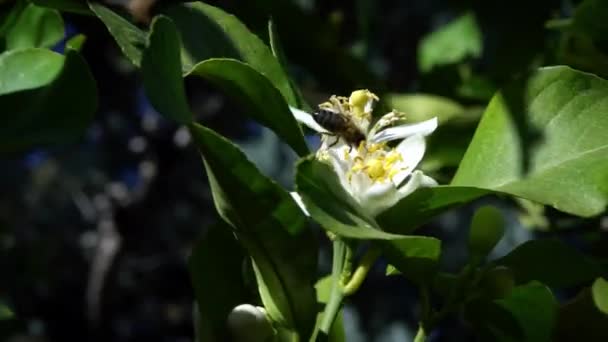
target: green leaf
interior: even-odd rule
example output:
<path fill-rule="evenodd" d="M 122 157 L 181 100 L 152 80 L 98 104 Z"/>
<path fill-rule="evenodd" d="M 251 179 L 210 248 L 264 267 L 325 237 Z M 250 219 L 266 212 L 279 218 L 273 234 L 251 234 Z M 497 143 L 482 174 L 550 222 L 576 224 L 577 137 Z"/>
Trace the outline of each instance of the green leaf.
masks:
<path fill-rule="evenodd" d="M 593 299 L 596 306 L 602 313 L 608 314 L 608 281 L 600 277 L 595 280 L 591 288 L 592 292 Z"/>
<path fill-rule="evenodd" d="M 180 50 L 180 38 L 173 22 L 165 16 L 157 16 L 152 23 L 148 46 L 144 52 L 141 63 L 143 83 L 147 95 L 154 108 L 161 114 L 182 124 L 189 124 L 193 119 L 193 115 L 190 110 L 185 91 L 181 73 Z"/>
<path fill-rule="evenodd" d="M 445 97 L 429 94 L 420 93 L 418 94 L 404 94 L 394 93 L 383 96 L 383 98 L 387 103 L 389 108 L 393 108 L 406 114 L 408 121 L 418 122 L 437 117 L 440 126 L 457 117 L 465 112 L 466 108 L 455 101 Z"/>
<path fill-rule="evenodd" d="M 525 341 L 534 342 L 551 341 L 552 333 L 557 317 L 557 304 L 550 290 L 542 284 L 537 282 L 532 282 L 513 288 L 508 297 L 492 301 L 482 300 L 476 300 L 468 303 L 465 309 L 467 320 L 472 321 L 476 328 L 476 332 L 480 335 L 481 340 L 506 341 Z"/>
<path fill-rule="evenodd" d="M 67 39 L 66 46 L 67 48 L 80 52 L 83 46 L 86 41 L 86 36 L 82 34 L 78 34 L 68 40 Z"/>
<path fill-rule="evenodd" d="M 245 113 L 272 130 L 289 145 L 301 156 L 308 154 L 308 150 L 300 128 L 291 113 L 283 98 L 277 90 L 268 80 L 265 76 L 255 70 L 249 65 L 239 61 L 230 59 L 210 59 L 197 64 L 192 70 L 191 75 L 198 76 L 204 78 L 226 92 L 228 96 L 232 97 L 242 105 Z"/>
<path fill-rule="evenodd" d="M 91 2 L 89 3 L 89 7 L 93 12 L 105 25 L 110 33 L 114 38 L 125 55 L 133 65 L 139 67 L 142 59 L 142 51 L 144 50 L 147 41 L 145 33 L 127 20 L 100 4 Z"/>
<path fill-rule="evenodd" d="M 451 185 L 478 187 L 506 193 L 552 206 L 557 209 L 580 216 L 590 216 L 598 214 L 605 210 L 608 199 L 608 135 L 605 130 L 608 125 L 608 82 L 595 76 L 565 67 L 550 67 L 541 69 L 527 78 L 510 85 L 494 96 L 482 118 L 480 124 L 453 180 Z"/>
<path fill-rule="evenodd" d="M 296 328 L 301 338 L 308 337 L 312 332 L 317 312 L 313 283 L 316 275 L 317 257 L 316 239 L 308 228 L 306 218 L 288 193 L 274 182 L 262 175 L 237 147 L 216 133 L 198 124 L 190 124 L 194 141 L 201 151 L 211 187 L 216 209 L 223 218 L 234 227 L 238 240 L 245 248 L 253 260 L 258 286 L 263 303 L 273 321 L 292 329 Z"/>
<path fill-rule="evenodd" d="M 432 280 L 438 266 L 438 262 L 441 252 L 441 241 L 435 238 L 422 236 L 411 236 L 407 238 L 383 242 L 379 242 L 382 246 L 383 253 L 394 268 L 396 270 L 410 280 L 417 283 L 426 283 Z M 387 269 L 387 275 L 396 274 L 397 272 Z"/>
<path fill-rule="evenodd" d="M 295 97 L 296 102 L 295 106 L 306 111 L 310 111 L 311 107 L 307 103 L 297 86 L 289 76 L 288 72 L 289 68 L 288 62 L 281 45 L 279 35 L 277 31 L 275 22 L 273 20 L 269 20 L 268 25 L 269 42 L 273 56 L 277 59 L 283 70 L 288 78 L 291 89 Z"/>
<path fill-rule="evenodd" d="M 430 188 L 420 188 L 410 195 L 399 201 L 396 205 L 381 213 L 376 219 L 380 225 L 384 230 L 395 233 L 407 234 L 412 232 L 418 227 L 432 218 L 447 210 L 464 204 L 490 193 L 488 190 L 467 187 L 445 186 L 439 186 Z M 406 217 L 403 213 L 407 213 Z"/>
<path fill-rule="evenodd" d="M 574 286 L 590 281 L 601 275 L 601 267 L 591 259 L 587 257 L 556 239 L 540 239 L 527 242 L 517 247 L 507 255 L 494 261 L 495 264 L 507 266 L 513 271 L 517 283 L 525 283 L 534 280 L 539 281 L 551 287 L 562 288 Z"/>
<path fill-rule="evenodd" d="M 63 67 L 64 57 L 61 55 L 45 49 L 23 49 L 25 50 L 10 51 L 0 54 L 0 95 L 3 95 L 25 90 L 39 88 L 49 84 L 57 77 Z"/>
<path fill-rule="evenodd" d="M 475 58 L 480 56 L 482 51 L 482 46 L 481 33 L 476 21 L 473 13 L 466 13 L 438 30 L 433 32 L 425 37 L 420 43 L 418 51 L 418 61 L 419 67 L 422 72 L 428 72 L 437 66 L 447 65 L 460 62 L 466 58 L 471 57 Z"/>
<path fill-rule="evenodd" d="M 468 248 L 471 255 L 471 260 L 475 263 L 479 262 L 489 254 L 500 240 L 504 233 L 504 221 L 501 212 L 497 208 L 490 206 L 485 206 L 478 209 L 473 216 L 469 233 Z"/>
<path fill-rule="evenodd" d="M 61 71 L 51 82 L 43 85 L 50 80 L 37 79 L 26 84 L 20 84 L 18 89 L 28 89 L 0 95 L 0 108 L 12 108 L 11 112 L 4 113 L 0 127 L 0 152 L 11 152 L 43 144 L 70 142 L 81 136 L 92 119 L 97 106 L 97 92 L 95 82 L 86 63 L 78 53 L 72 50 L 68 50 Z M 35 54 L 36 49 L 19 51 L 25 54 L 30 51 Z M 3 74 L 8 75 L 17 71 L 13 71 Z"/>
<path fill-rule="evenodd" d="M 184 47 L 182 51 L 182 62 L 184 69 L 184 73 L 191 73 L 199 62 L 213 58 L 230 58 L 239 60 L 248 64 L 254 69 L 268 78 L 283 96 L 289 105 L 297 106 L 296 96 L 292 90 L 288 77 L 278 61 L 267 46 L 254 34 L 234 16 L 229 14 L 218 8 L 199 2 L 175 5 L 167 9 L 166 13 L 176 24 L 180 33 Z"/>
<path fill-rule="evenodd" d="M 78 14 L 89 15 L 93 15 L 87 5 L 86 1 L 76 0 L 30 0 L 38 6 L 52 8 L 64 12 L 69 12 Z"/>
<path fill-rule="evenodd" d="M 195 294 L 199 318 L 197 326 L 197 342 L 229 341 L 231 337 L 226 329 L 227 318 L 232 309 L 238 305 L 248 303 L 248 293 L 242 275 L 242 269 L 245 257 L 232 232 L 232 228 L 223 222 L 208 228 L 207 232 L 196 244 L 193 249 L 188 263 L 190 275 Z"/>
<path fill-rule="evenodd" d="M 5 39 L 6 49 L 9 50 L 38 47 L 52 47 L 64 38 L 64 23 L 58 11 L 36 6 L 30 3 L 19 15 L 6 33 Z"/>
<path fill-rule="evenodd" d="M 392 234 L 382 231 L 373 218 L 369 217 L 355 200 L 343 189 L 331 167 L 311 157 L 300 160 L 297 166 L 296 181 L 296 188 L 312 218 L 320 224 L 323 228 L 340 236 L 357 239 L 382 239 L 387 240 L 405 238 L 401 235 Z"/>
<path fill-rule="evenodd" d="M 557 318 L 556 312 L 557 308 L 557 303 L 550 290 L 545 286 L 537 282 L 531 282 L 527 284 L 513 288 L 509 296 L 495 301 L 497 305 L 511 314 L 517 321 L 522 328 L 525 337 L 522 341 L 540 342 L 545 341 L 551 341 L 553 327 Z"/>
<path fill-rule="evenodd" d="M 341 309 L 337 314 L 326 341 L 331 342 L 342 342 L 346 341 L 343 319 L 343 312 Z M 315 285 L 317 301 L 322 304 L 327 304 L 330 297 L 332 286 L 332 277 L 329 275 L 318 280 Z M 323 306 L 320 306 L 320 310 L 317 316 L 316 326 L 319 327 L 323 319 Z M 317 341 L 317 337 L 312 335 L 310 342 Z M 314 333 L 318 333 L 317 328 Z"/>

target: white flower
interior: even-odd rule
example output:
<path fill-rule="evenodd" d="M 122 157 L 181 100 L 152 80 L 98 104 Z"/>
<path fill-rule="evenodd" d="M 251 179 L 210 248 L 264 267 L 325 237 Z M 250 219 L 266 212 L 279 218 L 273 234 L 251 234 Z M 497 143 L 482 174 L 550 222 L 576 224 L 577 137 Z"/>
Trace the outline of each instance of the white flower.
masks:
<path fill-rule="evenodd" d="M 353 92 L 349 98 L 332 96 L 328 102 L 319 105 L 319 107 L 347 116 L 367 138 L 357 147 L 349 146 L 343 139 L 339 139 L 317 123 L 312 115 L 297 109 L 291 108 L 293 114 L 297 120 L 323 135 L 322 145 L 317 152 L 317 158 L 330 164 L 338 176 L 342 186 L 372 217 L 391 207 L 401 199 L 415 191 L 417 188 L 437 185 L 436 181 L 415 169 L 422 159 L 426 148 L 425 137 L 437 128 L 437 118 L 413 124 L 404 124 L 405 115 L 394 110 L 386 114 L 370 127 L 374 103 L 378 100 L 377 96 L 367 90 L 358 90 Z M 297 192 L 291 195 L 307 214 L 305 208 Z M 400 140 L 398 144 L 388 144 Z"/>

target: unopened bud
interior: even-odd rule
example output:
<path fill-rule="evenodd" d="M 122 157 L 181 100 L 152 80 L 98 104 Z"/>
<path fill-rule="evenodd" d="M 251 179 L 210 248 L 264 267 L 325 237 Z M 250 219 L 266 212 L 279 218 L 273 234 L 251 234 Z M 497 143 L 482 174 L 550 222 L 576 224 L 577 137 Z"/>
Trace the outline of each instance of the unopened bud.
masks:
<path fill-rule="evenodd" d="M 235 307 L 228 316 L 228 326 L 235 341 L 244 342 L 251 342 L 264 341 L 274 334 L 274 331 L 270 322 L 266 314 L 266 310 L 262 307 L 254 306 L 250 304 L 242 304 Z"/>

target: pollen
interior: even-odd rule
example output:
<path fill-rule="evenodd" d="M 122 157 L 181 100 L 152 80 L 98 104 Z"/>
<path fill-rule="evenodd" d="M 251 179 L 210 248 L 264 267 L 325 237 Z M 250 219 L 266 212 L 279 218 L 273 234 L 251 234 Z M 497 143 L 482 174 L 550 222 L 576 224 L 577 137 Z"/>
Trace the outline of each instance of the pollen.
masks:
<path fill-rule="evenodd" d="M 392 178 L 402 170 L 397 167 L 403 159 L 400 153 L 394 149 L 387 149 L 384 143 L 378 144 L 370 144 L 366 146 L 360 145 L 357 151 L 358 155 L 354 158 L 354 163 L 348 173 L 348 177 L 349 181 L 352 180 L 352 176 L 355 174 L 361 173 L 365 175 L 374 182 L 383 182 L 394 179 Z"/>

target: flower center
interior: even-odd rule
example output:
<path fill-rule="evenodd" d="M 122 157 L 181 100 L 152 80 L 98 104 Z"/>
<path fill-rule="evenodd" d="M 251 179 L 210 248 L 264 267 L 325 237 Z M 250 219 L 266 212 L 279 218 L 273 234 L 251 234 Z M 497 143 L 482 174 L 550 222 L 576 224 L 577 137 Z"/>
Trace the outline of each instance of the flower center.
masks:
<path fill-rule="evenodd" d="M 357 150 L 357 155 L 354 159 L 353 165 L 349 172 L 348 178 L 351 179 L 354 174 L 361 173 L 365 175 L 374 182 L 384 182 L 392 179 L 402 168 L 397 167 L 399 162 L 403 160 L 401 154 L 393 148 L 391 149 L 387 148 L 385 143 L 365 144 L 362 143 Z"/>

